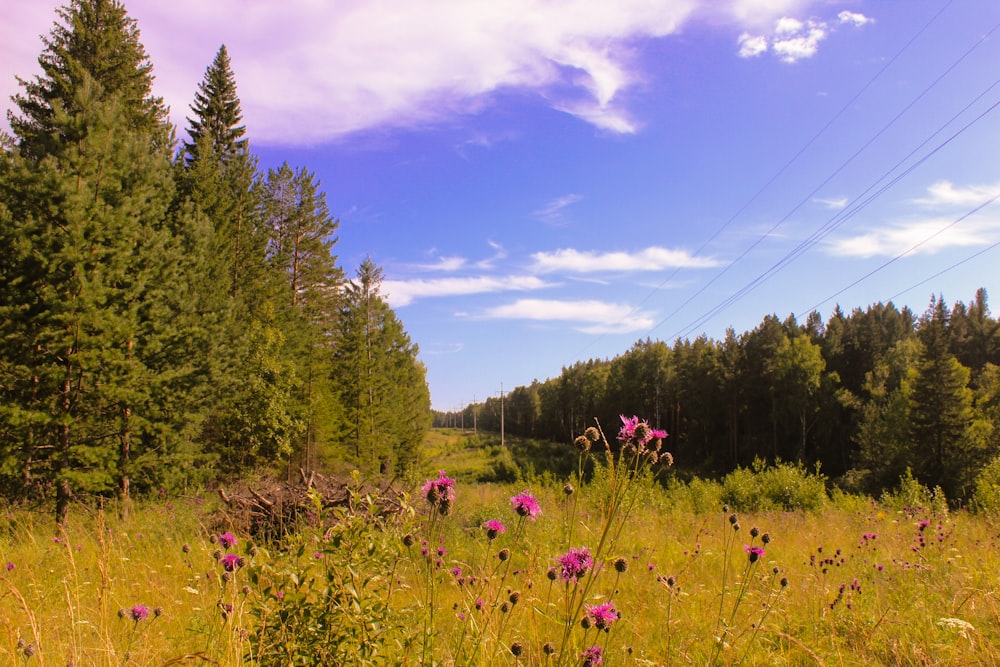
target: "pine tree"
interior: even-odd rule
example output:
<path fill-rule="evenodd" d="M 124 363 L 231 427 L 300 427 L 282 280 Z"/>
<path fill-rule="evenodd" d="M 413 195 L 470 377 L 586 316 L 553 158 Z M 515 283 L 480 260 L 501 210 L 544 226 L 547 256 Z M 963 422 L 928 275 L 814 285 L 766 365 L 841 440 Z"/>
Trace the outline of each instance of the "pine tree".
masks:
<path fill-rule="evenodd" d="M 57 518 L 64 519 L 70 500 L 80 492 L 117 492 L 127 500 L 136 473 L 146 485 L 157 484 L 164 458 L 173 455 L 183 434 L 178 422 L 189 417 L 185 400 L 197 372 L 188 360 L 199 335 L 190 326 L 191 249 L 204 230 L 191 211 L 174 211 L 170 134 L 160 102 L 148 95 L 153 80 L 135 25 L 118 2 L 75 2 L 59 13 L 67 25 L 56 26 L 41 58 L 44 73 L 14 99 L 24 115 L 12 118 L 18 150 L 6 156 L 0 192 L 8 223 L 2 230 L 5 259 L 0 266 L 0 386 L 5 394 L 0 416 L 4 473 L 21 469 L 21 493 L 33 480 L 55 485 Z"/>
<path fill-rule="evenodd" d="M 225 163 L 248 153 L 248 141 L 245 137 L 246 129 L 242 122 L 241 104 L 237 94 L 235 78 L 226 46 L 222 44 L 198 88 L 192 108 L 195 118 L 188 118 L 190 141 L 185 143 L 184 150 L 188 164 L 197 161 L 199 156 L 199 143 L 203 138 L 211 146 L 214 158 Z"/>
<path fill-rule="evenodd" d="M 914 475 L 926 484 L 943 486 L 950 495 L 958 492 L 964 461 L 962 439 L 972 420 L 972 392 L 968 385 L 970 373 L 950 351 L 950 339 L 948 329 L 949 314 L 942 299 L 932 300 L 930 308 L 921 321 L 918 333 L 922 346 L 912 393 L 913 406 L 910 421 L 910 437 L 913 444 Z"/>
<path fill-rule="evenodd" d="M 426 383 L 426 371 L 417 358 L 418 348 L 411 342 L 402 325 L 380 294 L 382 271 L 367 257 L 358 270 L 356 279 L 349 282 L 345 303 L 341 312 L 332 376 L 344 407 L 346 421 L 345 438 L 357 463 L 371 470 L 405 469 L 414 465 L 424 434 L 431 423 L 430 398 Z"/>
<path fill-rule="evenodd" d="M 124 5 L 118 0 L 71 0 L 68 6 L 58 9 L 57 13 L 62 22 L 54 25 L 49 37 L 43 37 L 44 50 L 38 60 L 43 73 L 30 81 L 18 78 L 23 92 L 12 97 L 21 113 L 8 112 L 8 118 L 22 153 L 39 158 L 73 131 L 55 119 L 60 110 L 70 118 L 81 110 L 77 92 L 89 78 L 98 84 L 101 98 L 119 98 L 125 129 L 153 135 L 164 145 L 169 141 L 169 130 L 166 124 L 167 110 L 161 98 L 152 95 L 152 65 L 142 44 L 136 21 L 127 15 Z"/>

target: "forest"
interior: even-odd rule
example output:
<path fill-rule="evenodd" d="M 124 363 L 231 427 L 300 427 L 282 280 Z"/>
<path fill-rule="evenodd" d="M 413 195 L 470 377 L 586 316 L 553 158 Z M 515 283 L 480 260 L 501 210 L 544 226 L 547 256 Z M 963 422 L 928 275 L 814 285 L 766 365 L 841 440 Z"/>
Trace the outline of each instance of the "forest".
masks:
<path fill-rule="evenodd" d="M 250 147 L 229 55 L 223 45 L 207 68 L 191 104 L 185 140 L 179 141 L 162 99 L 153 95 L 153 66 L 141 42 L 138 25 L 118 0 L 73 0 L 60 10 L 38 60 L 42 74 L 21 80 L 0 152 L 0 494 L 11 500 L 53 501 L 57 518 L 65 517 L 70 502 L 85 497 L 176 493 L 214 479 L 238 476 L 265 466 L 272 471 L 337 463 L 388 472 L 409 466 L 430 422 L 430 398 L 417 348 L 379 291 L 383 272 L 369 257 L 349 279 L 335 254 L 339 221 L 331 215 L 320 183 L 306 167 L 261 168 Z"/>
<path fill-rule="evenodd" d="M 560 375 L 466 407 L 461 414 L 433 413 L 420 351 L 380 292 L 383 271 L 370 257 L 348 274 L 335 255 L 340 223 L 329 210 L 321 182 L 304 166 L 262 167 L 250 147 L 230 57 L 223 44 L 198 85 L 182 140 L 153 88 L 153 66 L 141 42 L 139 27 L 118 0 L 73 0 L 61 9 L 39 57 L 42 74 L 22 80 L 8 119 L 13 133 L 0 136 L 0 492 L 8 500 L 52 503 L 59 519 L 76 498 L 171 494 L 259 471 L 360 470 L 389 477 L 414 471 L 431 421 L 568 443 L 597 421 L 612 430 L 621 414 L 641 416 L 670 434 L 665 443 L 678 460 L 677 475 L 717 477 L 759 461 L 796 463 L 820 471 L 847 491 L 876 494 L 907 473 L 959 503 L 971 497 L 976 476 L 1000 453 L 1000 324 L 988 311 L 986 290 L 950 307 L 937 295 L 920 316 L 887 302 L 798 321 L 769 315 L 751 332 L 729 331 L 724 340 L 639 341 L 614 359 L 590 359 L 565 368 Z"/>
<path fill-rule="evenodd" d="M 971 497 L 976 476 L 1000 454 L 1000 323 L 989 314 L 986 289 L 979 289 L 969 305 L 959 301 L 949 308 L 942 297 L 932 297 L 926 311 L 918 317 L 908 309 L 880 303 L 847 314 L 838 307 L 826 322 L 814 311 L 802 325 L 793 318 L 765 317 L 755 329 L 738 335 L 730 329 L 722 342 L 702 337 L 668 343 L 646 339 L 614 359 L 581 361 L 563 369 L 560 376 L 516 388 L 503 396 L 465 407 L 462 414 L 435 413 L 436 424 L 459 422 L 485 430 L 503 430 L 513 435 L 568 441 L 598 420 L 608 429 L 617 426 L 619 414 L 647 416 L 651 424 L 670 433 L 665 442 L 684 473 L 716 477 L 760 461 L 795 463 L 820 470 L 846 491 L 876 495 L 893 486 L 909 471 L 922 485 L 940 488 L 950 500 L 963 501 Z"/>

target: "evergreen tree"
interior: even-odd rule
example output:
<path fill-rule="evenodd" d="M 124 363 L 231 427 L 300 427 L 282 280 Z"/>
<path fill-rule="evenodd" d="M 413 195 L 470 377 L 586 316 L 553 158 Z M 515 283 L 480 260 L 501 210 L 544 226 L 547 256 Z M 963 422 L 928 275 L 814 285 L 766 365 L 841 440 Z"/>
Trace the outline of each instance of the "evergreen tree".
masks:
<path fill-rule="evenodd" d="M 416 462 L 422 440 L 431 420 L 430 403 L 424 368 L 417 358 L 418 348 L 411 342 L 402 325 L 380 294 L 382 271 L 368 257 L 359 268 L 356 279 L 349 282 L 339 320 L 338 343 L 334 353 L 332 377 L 345 411 L 345 438 L 355 462 L 371 470 L 407 469 Z"/>
<path fill-rule="evenodd" d="M 237 94 L 235 78 L 226 46 L 222 44 L 199 85 L 192 108 L 196 118 L 188 118 L 188 133 L 192 141 L 184 143 L 184 150 L 188 164 L 196 162 L 199 156 L 199 145 L 204 139 L 211 147 L 214 158 L 224 163 L 248 153 L 248 141 L 245 137 L 246 129 L 242 122 L 241 104 Z"/>
<path fill-rule="evenodd" d="M 124 129 L 154 136 L 164 145 L 169 141 L 169 128 L 166 123 L 167 111 L 161 98 L 152 95 L 152 65 L 142 44 L 136 21 L 127 15 L 124 5 L 118 0 L 71 0 L 69 5 L 56 10 L 63 23 L 56 23 L 48 37 L 43 37 L 44 49 L 38 60 L 43 72 L 30 81 L 17 77 L 23 91 L 12 98 L 21 113 L 8 112 L 8 119 L 23 154 L 39 158 L 55 147 L 72 129 L 57 121 L 56 115 L 60 112 L 72 118 L 81 110 L 78 92 L 88 78 L 99 84 L 91 95 L 119 99 Z"/>
<path fill-rule="evenodd" d="M 147 487 L 161 482 L 164 460 L 179 454 L 195 370 L 189 360 L 199 335 L 191 329 L 191 252 L 204 230 L 192 211 L 174 211 L 170 134 L 161 102 L 149 95 L 153 78 L 134 23 L 118 2 L 80 0 L 59 12 L 66 25 L 56 25 L 41 57 L 43 76 L 23 85 L 25 93 L 14 98 L 23 115 L 11 117 L 18 149 L 6 156 L 0 194 L 8 218 L 1 231 L 5 258 L 0 266 L 0 386 L 5 395 L 0 414 L 4 474 L 19 469 L 22 486 L 41 480 L 56 487 L 56 517 L 63 519 L 73 496 L 82 492 L 118 492 L 127 499 L 137 473 Z"/>
<path fill-rule="evenodd" d="M 928 485 L 942 485 L 950 496 L 959 491 L 966 460 L 961 441 L 972 420 L 972 392 L 968 385 L 970 373 L 950 351 L 948 324 L 949 314 L 942 299 L 932 300 L 931 307 L 921 320 L 918 335 L 922 345 L 912 396 L 913 405 L 909 433 L 914 449 L 913 475 Z"/>

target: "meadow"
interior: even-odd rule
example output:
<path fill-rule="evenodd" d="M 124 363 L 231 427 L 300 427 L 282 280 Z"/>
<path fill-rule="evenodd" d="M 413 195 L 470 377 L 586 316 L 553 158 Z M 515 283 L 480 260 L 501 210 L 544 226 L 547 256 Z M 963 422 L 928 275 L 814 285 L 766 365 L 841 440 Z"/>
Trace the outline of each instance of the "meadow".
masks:
<path fill-rule="evenodd" d="M 542 474 L 508 483 L 475 481 L 476 451 L 458 452 L 466 438 L 441 439 L 432 464 L 455 461 L 456 471 L 433 471 L 410 483 L 404 497 L 359 490 L 348 507 L 326 508 L 318 496 L 310 518 L 282 540 L 257 539 L 243 526 L 227 523 L 225 509 L 213 494 L 145 502 L 125 513 L 111 503 L 100 509 L 78 505 L 61 528 L 47 514 L 16 507 L 5 508 L 0 531 L 0 664 L 9 665 L 532 665 L 945 665 L 1000 664 L 999 531 L 993 517 L 948 509 L 942 498 L 910 481 L 878 500 L 834 492 L 800 510 L 779 507 L 797 493 L 783 480 L 786 498 L 774 505 L 767 468 L 743 472 L 743 496 L 721 483 L 670 479 L 667 456 L 640 432 L 616 456 L 606 455 L 601 438 L 567 445 L 579 467 L 564 478 Z"/>

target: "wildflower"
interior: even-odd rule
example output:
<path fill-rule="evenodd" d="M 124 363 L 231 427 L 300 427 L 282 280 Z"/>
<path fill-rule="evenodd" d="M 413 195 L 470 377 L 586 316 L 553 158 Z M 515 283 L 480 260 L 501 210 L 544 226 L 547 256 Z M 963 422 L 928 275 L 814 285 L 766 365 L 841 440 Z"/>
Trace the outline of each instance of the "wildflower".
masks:
<path fill-rule="evenodd" d="M 584 453 L 590 451 L 591 447 L 592 441 L 585 436 L 582 435 L 577 437 L 574 441 L 574 445 L 577 449 L 579 451 Z"/>
<path fill-rule="evenodd" d="M 628 568 L 628 560 L 623 557 L 618 557 L 614 562 L 614 569 L 619 573 L 625 573 Z"/>
<path fill-rule="evenodd" d="M 182 545 L 182 552 L 186 554 L 190 553 L 191 548 L 189 544 L 186 543 Z"/>
<path fill-rule="evenodd" d="M 513 656 L 518 657 L 522 655 L 523 651 L 523 645 L 519 642 L 514 641 L 510 647 L 510 651 Z"/>
<path fill-rule="evenodd" d="M 411 534 L 407 533 L 407 534 L 403 536 L 402 541 L 405 547 L 411 547 L 415 542 L 415 537 Z"/>
<path fill-rule="evenodd" d="M 317 560 L 321 560 L 323 558 L 324 554 L 318 551 L 313 554 L 313 558 Z"/>
<path fill-rule="evenodd" d="M 603 664 L 602 653 L 602 649 L 598 646 L 592 646 L 584 651 L 582 655 L 582 667 L 594 667 Z"/>
<path fill-rule="evenodd" d="M 22 651 L 25 658 L 29 658 L 33 656 L 35 652 L 34 644 L 30 643 L 25 645 Z"/>
<path fill-rule="evenodd" d="M 618 437 L 619 441 L 632 445 L 640 449 L 644 448 L 651 443 L 656 443 L 652 449 L 658 450 L 662 439 L 667 437 L 667 432 L 659 429 L 652 429 L 649 425 L 647 421 L 641 421 L 635 416 L 628 418 L 621 414 L 622 425 Z"/>
<path fill-rule="evenodd" d="M 15 569 L 15 564 L 12 562 L 7 562 L 4 568 L 8 571 Z"/>
<path fill-rule="evenodd" d="M 526 491 L 510 498 L 513 507 L 518 516 L 535 519 L 537 515 L 541 513 L 540 507 L 535 497 Z"/>
<path fill-rule="evenodd" d="M 570 483 L 566 483 L 563 488 L 563 493 L 568 496 L 572 495 L 575 491 L 574 486 Z"/>
<path fill-rule="evenodd" d="M 133 621 L 137 623 L 143 620 L 148 616 L 150 609 L 143 605 L 134 605 L 130 610 L 129 614 Z"/>
<path fill-rule="evenodd" d="M 503 523 L 498 520 L 492 519 L 485 521 L 482 525 L 483 529 L 484 529 L 489 540 L 493 540 L 499 535 L 504 533 L 506 529 Z"/>
<path fill-rule="evenodd" d="M 497 557 L 501 562 L 506 561 L 510 558 L 510 550 L 507 548 L 503 548 L 498 552 Z"/>
<path fill-rule="evenodd" d="M 218 535 L 218 542 L 224 549 L 228 549 L 238 544 L 238 539 L 229 532 L 225 532 Z"/>
<path fill-rule="evenodd" d="M 439 472 L 439 477 L 434 480 L 428 480 L 421 489 L 430 505 L 437 508 L 439 514 L 446 515 L 450 513 L 452 504 L 455 498 L 454 489 L 455 480 L 446 475 L 443 470 Z"/>
<path fill-rule="evenodd" d="M 583 578 L 590 570 L 594 565 L 589 549 L 585 548 L 572 548 L 565 554 L 557 559 L 560 566 L 560 571 L 559 575 L 562 580 L 567 582 Z"/>
<path fill-rule="evenodd" d="M 598 442 L 600 439 L 600 433 L 598 429 L 592 426 L 585 429 L 584 435 L 587 439 L 594 443 Z"/>
<path fill-rule="evenodd" d="M 509 594 L 509 600 L 512 605 L 516 605 L 519 602 L 521 593 L 518 591 L 514 591 Z"/>
<path fill-rule="evenodd" d="M 457 578 L 461 577 L 462 573 L 462 571 L 460 567 L 456 566 L 450 569 L 450 573 L 456 578 Z"/>
<path fill-rule="evenodd" d="M 744 548 L 745 552 L 748 553 L 750 562 L 753 563 L 765 555 L 765 550 L 761 547 L 746 545 Z"/>
<path fill-rule="evenodd" d="M 485 605 L 485 601 L 481 598 L 477 598 L 475 602 L 475 606 L 476 610 L 481 611 Z"/>
<path fill-rule="evenodd" d="M 599 630 L 609 631 L 611 625 L 621 617 L 611 601 L 593 606 L 587 605 L 585 613 L 586 617 L 590 619 L 592 625 Z"/>
<path fill-rule="evenodd" d="M 556 650 L 554 644 L 550 642 L 547 642 L 543 645 L 542 650 L 545 655 L 550 655 L 554 654 Z"/>
<path fill-rule="evenodd" d="M 239 557 L 235 554 L 226 554 L 219 559 L 220 563 L 226 571 L 231 572 L 236 570 L 239 566 Z"/>

